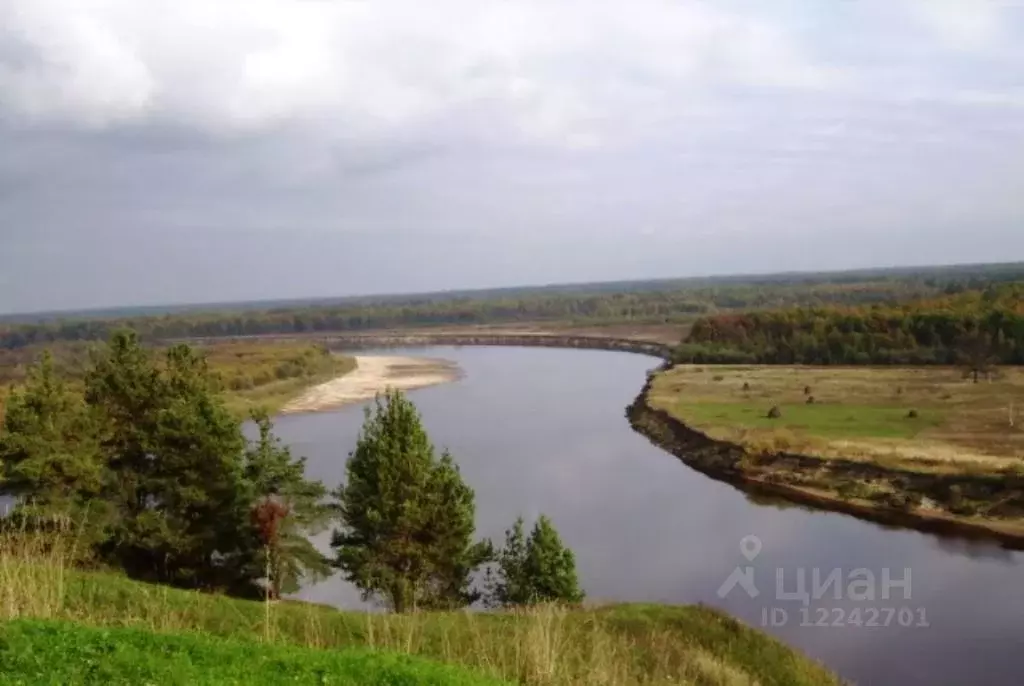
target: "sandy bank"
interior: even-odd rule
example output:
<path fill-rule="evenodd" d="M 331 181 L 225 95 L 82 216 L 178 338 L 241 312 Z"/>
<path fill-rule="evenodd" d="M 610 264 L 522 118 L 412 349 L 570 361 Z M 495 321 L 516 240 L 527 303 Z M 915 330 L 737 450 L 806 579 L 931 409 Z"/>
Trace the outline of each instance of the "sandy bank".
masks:
<path fill-rule="evenodd" d="M 446 360 L 431 358 L 388 356 L 356 356 L 356 369 L 345 375 L 306 390 L 300 397 L 286 404 L 282 410 L 282 414 L 320 411 L 367 400 L 389 387 L 408 390 L 450 382 L 458 378 L 460 373 L 456 364 Z"/>

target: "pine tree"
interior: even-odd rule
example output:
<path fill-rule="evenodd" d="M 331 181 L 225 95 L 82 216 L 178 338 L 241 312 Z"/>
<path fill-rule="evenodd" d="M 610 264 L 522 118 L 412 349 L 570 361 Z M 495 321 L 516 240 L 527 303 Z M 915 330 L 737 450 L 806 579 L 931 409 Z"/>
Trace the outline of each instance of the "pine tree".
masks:
<path fill-rule="evenodd" d="M 236 571 L 217 561 L 233 559 L 249 528 L 242 469 L 243 438 L 238 422 L 231 417 L 215 390 L 215 383 L 203 358 L 186 345 L 169 348 L 161 367 L 131 332 L 120 332 L 113 337 L 109 346 L 98 354 L 86 379 L 86 400 L 99 414 L 104 426 L 102 444 L 110 459 L 110 478 L 105 497 L 118 513 L 109 538 L 101 548 L 105 557 L 134 576 L 194 587 L 212 587 L 233 583 Z"/>
<path fill-rule="evenodd" d="M 447 451 L 438 459 L 414 405 L 400 391 L 392 389 L 377 398 L 372 412 L 369 407 L 356 447 L 347 464 L 347 482 L 336 491 L 343 527 L 335 532 L 332 543 L 337 552 L 335 563 L 362 592 L 364 597 L 382 599 L 395 611 L 457 607 L 471 603 L 479 596 L 469 589 L 471 572 L 489 558 L 491 551 L 488 542 L 473 543 L 475 509 L 473 492 L 462 480 L 457 467 Z"/>
<path fill-rule="evenodd" d="M 38 365 L 30 369 L 25 386 L 14 391 L 9 399 L 0 435 L 0 491 L 16 499 L 14 510 L 1 521 L 3 526 L 19 530 L 25 529 L 66 531 L 70 527 L 75 528 L 80 545 L 75 548 L 77 557 L 89 558 L 94 543 L 104 537 L 108 508 L 92 500 L 102 491 L 106 470 L 105 459 L 99 445 L 96 422 L 80 395 L 71 391 L 55 372 L 52 359 L 47 352 Z"/>
<path fill-rule="evenodd" d="M 521 517 L 517 519 L 512 528 L 506 531 L 505 545 L 497 554 L 497 571 L 489 571 L 487 603 L 493 607 L 530 605 L 547 602 L 577 604 L 583 602 L 584 594 L 579 587 L 573 552 L 565 547 L 550 520 L 541 514 L 528 538 L 524 539 L 524 523 Z"/>

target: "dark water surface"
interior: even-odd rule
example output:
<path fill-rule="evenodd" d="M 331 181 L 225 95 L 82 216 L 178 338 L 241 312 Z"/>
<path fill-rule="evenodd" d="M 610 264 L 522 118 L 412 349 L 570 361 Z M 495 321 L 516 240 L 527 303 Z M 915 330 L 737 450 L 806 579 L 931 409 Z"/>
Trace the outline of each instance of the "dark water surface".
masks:
<path fill-rule="evenodd" d="M 516 515 L 548 514 L 576 556 L 581 582 L 591 600 L 714 605 L 770 632 L 860 684 L 1024 684 L 1024 556 L 989 545 L 885 528 L 845 516 L 754 502 L 736 489 L 698 474 L 632 431 L 623 413 L 659 360 L 625 353 L 556 349 L 434 347 L 395 353 L 447 358 L 458 362 L 466 375 L 456 383 L 411 392 L 436 445 L 450 449 L 476 494 L 478 533 L 499 542 Z M 308 472 L 333 487 L 339 482 L 362 420 L 362 406 L 326 413 L 280 417 L 276 430 L 297 454 L 309 457 Z M 344 607 L 359 607 L 358 594 L 342 580 L 332 579 L 304 590 L 303 597 Z M 834 585 L 807 605 L 784 594 L 797 591 L 799 574 L 811 594 L 815 573 L 822 582 L 837 568 L 842 579 L 837 600 Z M 739 584 L 721 598 L 718 590 L 736 569 L 748 567 L 757 595 L 753 598 Z M 910 569 L 909 589 L 893 586 L 888 599 L 882 598 L 884 573 L 899 582 Z M 761 548 L 748 538 L 749 561 L 741 554 L 740 541 L 755 535 Z M 765 615 L 775 618 L 777 626 L 766 626 Z M 776 587 L 779 573 L 783 580 L 782 596 Z"/>

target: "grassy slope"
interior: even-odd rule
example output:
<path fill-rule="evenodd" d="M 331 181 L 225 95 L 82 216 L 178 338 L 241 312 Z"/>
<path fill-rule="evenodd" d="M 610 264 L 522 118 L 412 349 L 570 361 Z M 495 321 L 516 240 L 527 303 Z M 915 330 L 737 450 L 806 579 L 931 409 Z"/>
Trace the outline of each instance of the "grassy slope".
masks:
<path fill-rule="evenodd" d="M 36 547 L 31 556 L 18 552 L 19 545 L 7 545 L 0 549 L 0 621 L 28 618 L 71 621 L 96 627 L 125 627 L 162 634 L 199 634 L 241 642 L 269 641 L 275 645 L 323 649 L 368 648 L 419 656 L 475 669 L 486 676 L 531 684 L 624 686 L 643 683 L 805 685 L 838 683 L 828 672 L 773 639 L 709 608 L 628 605 L 585 611 L 544 608 L 524 613 L 434 613 L 404 616 L 339 611 L 305 603 L 285 602 L 272 605 L 268 616 L 265 604 L 144 584 L 113 575 L 65 570 L 60 555 Z"/>
<path fill-rule="evenodd" d="M 447 685 L 462 686 L 497 686 L 500 681 L 410 656 L 359 649 L 328 651 L 286 646 L 267 646 L 251 641 L 222 639 L 201 635 L 169 635 L 128 628 L 105 629 L 54 621 L 22 620 L 0 625 L 0 684 L 24 684 L 62 686 L 93 684 L 155 684 L 168 685 L 283 684 L 393 686 Z"/>

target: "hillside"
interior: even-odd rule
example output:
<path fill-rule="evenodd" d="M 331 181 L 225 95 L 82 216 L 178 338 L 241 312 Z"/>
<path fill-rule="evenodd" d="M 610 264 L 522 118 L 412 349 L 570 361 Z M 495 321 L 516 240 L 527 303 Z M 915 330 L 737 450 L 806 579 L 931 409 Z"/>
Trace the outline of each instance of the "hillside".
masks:
<path fill-rule="evenodd" d="M 833 675 L 775 640 L 709 607 L 629 605 L 574 611 L 549 607 L 506 613 L 451 612 L 403 615 L 349 612 L 297 602 L 262 603 L 147 584 L 108 573 L 68 570 L 65 543 L 8 535 L 0 548 L 0 622 L 8 622 L 0 633 L 0 683 L 254 683 L 250 676 L 259 664 L 273 663 L 283 678 L 276 682 L 262 676 L 258 683 L 290 683 L 459 684 L 496 683 L 486 678 L 538 685 L 592 685 L 623 686 L 645 683 L 805 686 L 839 683 Z M 431 664 L 379 653 L 366 653 L 367 649 L 408 655 L 471 668 L 482 677 L 446 670 Z M 380 674 L 378 681 L 330 681 L 359 665 L 369 665 L 362 674 Z M 223 680 L 191 681 L 186 677 L 208 672 Z M 82 672 L 88 659 L 99 668 L 124 671 Z M 94 631 L 82 627 L 123 629 L 119 631 Z M 438 681 L 456 673 L 461 681 Z"/>

